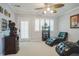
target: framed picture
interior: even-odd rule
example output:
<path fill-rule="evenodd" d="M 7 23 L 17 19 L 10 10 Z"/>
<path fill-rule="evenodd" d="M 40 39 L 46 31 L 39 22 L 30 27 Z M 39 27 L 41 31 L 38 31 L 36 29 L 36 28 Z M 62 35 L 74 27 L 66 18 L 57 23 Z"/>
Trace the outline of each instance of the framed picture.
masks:
<path fill-rule="evenodd" d="M 11 15 L 5 8 L 4 13 L 4 15 L 8 16 L 9 18 Z"/>
<path fill-rule="evenodd" d="M 11 17 L 11 15 L 12 14 L 8 13 L 8 16 Z"/>
<path fill-rule="evenodd" d="M 3 9 L 0 5 L 0 12 L 3 13 Z"/>
<path fill-rule="evenodd" d="M 70 16 L 70 28 L 79 28 L 79 14 L 74 15 Z"/>
<path fill-rule="evenodd" d="M 8 30 L 7 29 L 7 20 L 6 19 L 2 19 L 2 25 L 1 23 L 2 31 Z"/>
<path fill-rule="evenodd" d="M 7 17 L 8 13 L 6 9 L 4 11 L 4 15 L 6 15 Z"/>

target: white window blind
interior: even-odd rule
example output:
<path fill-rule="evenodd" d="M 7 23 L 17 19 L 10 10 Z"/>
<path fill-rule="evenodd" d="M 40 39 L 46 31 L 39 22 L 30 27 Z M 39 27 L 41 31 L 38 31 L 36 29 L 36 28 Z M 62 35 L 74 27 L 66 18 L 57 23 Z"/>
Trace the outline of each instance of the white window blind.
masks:
<path fill-rule="evenodd" d="M 46 21 L 45 21 L 48 27 L 49 25 L 50 27 L 50 20 L 46 19 Z"/>
<path fill-rule="evenodd" d="M 41 20 L 40 21 L 39 27 L 40 25 L 40 30 L 42 30 L 42 26 L 44 26 L 45 20 L 43 19 Z"/>
<path fill-rule="evenodd" d="M 49 27 L 50 25 L 50 31 L 53 31 L 54 29 L 54 20 L 50 19 L 45 19 L 47 20 L 43 19 L 36 19 L 35 22 L 35 31 L 39 31 L 42 30 L 42 26 L 44 25 L 45 21 Z"/>
<path fill-rule="evenodd" d="M 35 31 L 39 31 L 39 19 L 36 19 L 35 22 Z"/>
<path fill-rule="evenodd" d="M 54 20 L 50 20 L 50 31 L 54 31 Z"/>

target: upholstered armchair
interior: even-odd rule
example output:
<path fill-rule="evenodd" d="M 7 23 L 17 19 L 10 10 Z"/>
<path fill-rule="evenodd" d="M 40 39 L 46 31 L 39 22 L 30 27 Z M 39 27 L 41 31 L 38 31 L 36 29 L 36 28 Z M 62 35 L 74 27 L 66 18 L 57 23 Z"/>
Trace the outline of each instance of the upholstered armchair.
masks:
<path fill-rule="evenodd" d="M 76 43 L 68 41 L 64 41 L 58 44 L 55 48 L 56 52 L 61 56 L 79 56 L 79 39 Z"/>
<path fill-rule="evenodd" d="M 59 32 L 58 37 L 51 37 L 47 39 L 45 43 L 48 45 L 52 46 L 64 41 L 66 41 L 68 37 L 68 33 L 66 32 Z"/>

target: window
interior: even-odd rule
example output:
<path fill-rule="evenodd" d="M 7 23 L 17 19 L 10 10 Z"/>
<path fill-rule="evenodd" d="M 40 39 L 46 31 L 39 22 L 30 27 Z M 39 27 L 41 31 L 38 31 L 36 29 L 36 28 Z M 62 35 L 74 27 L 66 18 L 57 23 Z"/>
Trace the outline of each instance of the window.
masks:
<path fill-rule="evenodd" d="M 39 31 L 39 19 L 36 19 L 35 22 L 35 31 Z"/>
<path fill-rule="evenodd" d="M 40 30 L 42 30 L 42 25 L 43 27 L 45 22 L 43 21 L 45 21 L 44 19 L 40 20 L 39 24 L 40 23 L 39 25 L 40 27 Z"/>
<path fill-rule="evenodd" d="M 49 27 L 50 25 L 50 20 L 46 19 L 46 21 L 45 21 Z"/>
<path fill-rule="evenodd" d="M 25 39 L 29 38 L 28 27 L 29 29 L 28 25 L 28 22 L 26 21 L 21 21 L 21 39 Z"/>
<path fill-rule="evenodd" d="M 35 22 L 35 31 L 39 31 L 42 30 L 42 26 L 44 25 L 45 21 L 49 27 L 50 25 L 50 31 L 53 31 L 54 29 L 54 20 L 50 19 L 45 19 L 47 20 L 41 19 L 36 19 Z"/>
<path fill-rule="evenodd" d="M 50 30 L 53 31 L 54 29 L 54 20 L 50 20 Z"/>

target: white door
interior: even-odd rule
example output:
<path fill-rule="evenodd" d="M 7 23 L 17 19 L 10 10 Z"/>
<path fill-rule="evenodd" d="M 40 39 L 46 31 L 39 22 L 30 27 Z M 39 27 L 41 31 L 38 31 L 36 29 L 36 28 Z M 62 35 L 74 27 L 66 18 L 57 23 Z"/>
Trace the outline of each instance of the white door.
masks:
<path fill-rule="evenodd" d="M 26 39 L 30 38 L 29 37 L 29 25 L 28 21 L 21 21 L 21 40 Z"/>

